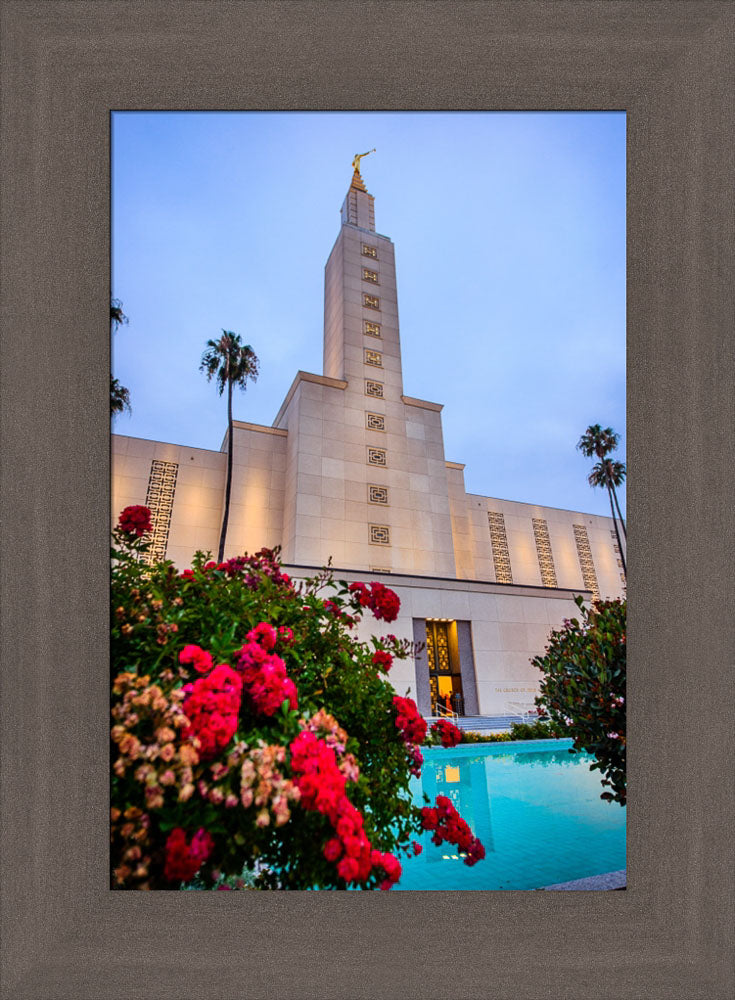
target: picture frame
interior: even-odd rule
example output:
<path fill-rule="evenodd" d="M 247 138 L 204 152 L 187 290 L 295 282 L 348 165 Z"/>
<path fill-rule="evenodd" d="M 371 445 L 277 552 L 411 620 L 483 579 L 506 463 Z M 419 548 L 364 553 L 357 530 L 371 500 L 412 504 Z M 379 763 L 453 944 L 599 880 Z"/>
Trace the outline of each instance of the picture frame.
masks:
<path fill-rule="evenodd" d="M 3 458 L 2 813 L 3 817 L 2 996 L 10 998 L 265 998 L 564 998 L 716 998 L 730 996 L 734 985 L 727 917 L 732 902 L 731 825 L 733 753 L 731 680 L 724 669 L 731 633 L 733 538 L 725 513 L 731 500 L 732 290 L 725 247 L 732 246 L 732 6 L 715 2 L 403 2 L 230 0 L 84 3 L 4 0 L 3 18 Z M 625 892 L 230 893 L 112 892 L 108 889 L 109 439 L 109 112 L 132 109 L 626 110 L 628 125 L 628 436 L 630 557 L 628 886 Z"/>

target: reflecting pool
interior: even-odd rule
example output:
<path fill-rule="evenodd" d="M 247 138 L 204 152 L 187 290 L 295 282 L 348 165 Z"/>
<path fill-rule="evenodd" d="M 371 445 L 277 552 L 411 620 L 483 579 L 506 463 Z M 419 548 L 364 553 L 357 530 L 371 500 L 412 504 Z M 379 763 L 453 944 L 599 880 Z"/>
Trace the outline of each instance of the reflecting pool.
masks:
<path fill-rule="evenodd" d="M 422 835 L 423 854 L 402 861 L 404 875 L 394 890 L 423 889 L 532 889 L 625 868 L 625 807 L 599 799 L 603 789 L 599 771 L 590 771 L 591 756 L 568 753 L 572 740 L 547 740 L 513 744 L 462 745 L 451 750 L 433 748 L 424 751 L 425 760 L 421 778 L 412 780 L 415 803 L 424 805 L 424 793 L 433 803 L 438 793 L 447 796 L 485 846 L 486 858 L 469 868 L 451 845 L 433 846 L 430 831 Z"/>

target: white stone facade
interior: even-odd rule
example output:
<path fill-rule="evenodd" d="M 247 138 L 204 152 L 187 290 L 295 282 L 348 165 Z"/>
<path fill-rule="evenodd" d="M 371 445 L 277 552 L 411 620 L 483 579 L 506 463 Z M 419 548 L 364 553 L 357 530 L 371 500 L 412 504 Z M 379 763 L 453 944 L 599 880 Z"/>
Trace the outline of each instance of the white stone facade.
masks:
<path fill-rule="evenodd" d="M 539 676 L 528 661 L 544 648 L 550 628 L 574 613 L 573 594 L 622 596 L 622 572 L 611 518 L 468 494 L 464 489 L 463 465 L 445 460 L 440 405 L 403 394 L 394 249 L 390 239 L 375 232 L 373 199 L 356 173 L 342 208 L 342 226 L 325 268 L 324 375 L 298 372 L 271 427 L 234 421 L 233 482 L 225 557 L 281 544 L 284 563 L 298 577 L 331 561 L 346 579 L 381 579 L 401 597 L 401 615 L 391 629 L 400 637 L 425 640 L 427 619 L 445 620 L 455 678 L 453 690 L 461 690 L 467 714 L 502 714 L 520 704 L 531 705 Z M 197 549 L 216 552 L 224 507 L 227 437 L 216 452 L 113 434 L 112 517 L 129 503 L 153 506 L 157 550 L 183 569 Z M 432 709 L 427 660 L 433 647 L 411 662 L 395 663 L 390 677 L 400 694 L 409 689 L 425 713 Z"/>

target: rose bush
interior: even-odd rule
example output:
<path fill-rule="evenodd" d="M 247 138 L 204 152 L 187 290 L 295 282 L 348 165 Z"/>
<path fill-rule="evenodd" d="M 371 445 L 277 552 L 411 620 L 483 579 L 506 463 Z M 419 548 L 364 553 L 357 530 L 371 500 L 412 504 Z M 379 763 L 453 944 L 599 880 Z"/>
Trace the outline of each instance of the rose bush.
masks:
<path fill-rule="evenodd" d="M 431 726 L 431 730 L 444 748 L 452 748 L 462 742 L 463 738 L 463 732 L 448 719 L 440 719 Z"/>
<path fill-rule="evenodd" d="M 191 567 L 179 573 L 170 561 L 146 565 L 140 559 L 149 547 L 150 511 L 127 507 L 113 533 L 112 608 L 112 764 L 111 799 L 112 887 L 130 889 L 176 888 L 188 883 L 210 888 L 390 888 L 401 879 L 400 856 L 419 853 L 414 837 L 425 828 L 423 812 L 411 802 L 410 775 L 420 773 L 426 726 L 411 698 L 398 696 L 384 677 L 394 660 L 412 655 L 413 644 L 390 635 L 358 643 L 350 631 L 367 609 L 379 620 L 394 621 L 400 608 L 397 595 L 384 585 L 335 583 L 329 570 L 296 585 L 280 567 L 276 552 L 267 550 L 217 563 L 198 552 Z M 482 849 L 462 820 L 441 809 L 435 842 L 454 837 L 474 864 Z"/>

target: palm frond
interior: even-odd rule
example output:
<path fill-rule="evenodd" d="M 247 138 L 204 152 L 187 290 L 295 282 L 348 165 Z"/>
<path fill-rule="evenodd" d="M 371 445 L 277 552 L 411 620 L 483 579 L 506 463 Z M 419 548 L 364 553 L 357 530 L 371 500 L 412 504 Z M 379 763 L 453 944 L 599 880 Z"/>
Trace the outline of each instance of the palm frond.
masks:
<path fill-rule="evenodd" d="M 208 380 L 215 378 L 219 394 L 222 395 L 228 383 L 245 390 L 248 380 L 255 381 L 258 375 L 258 359 L 250 346 L 242 344 L 239 336 L 231 331 L 222 330 L 222 335 L 217 341 L 207 340 L 199 369 L 204 372 Z"/>
<path fill-rule="evenodd" d="M 126 411 L 132 412 L 130 402 L 130 394 L 128 389 L 120 384 L 119 381 L 111 376 L 110 405 L 112 415 Z"/>

